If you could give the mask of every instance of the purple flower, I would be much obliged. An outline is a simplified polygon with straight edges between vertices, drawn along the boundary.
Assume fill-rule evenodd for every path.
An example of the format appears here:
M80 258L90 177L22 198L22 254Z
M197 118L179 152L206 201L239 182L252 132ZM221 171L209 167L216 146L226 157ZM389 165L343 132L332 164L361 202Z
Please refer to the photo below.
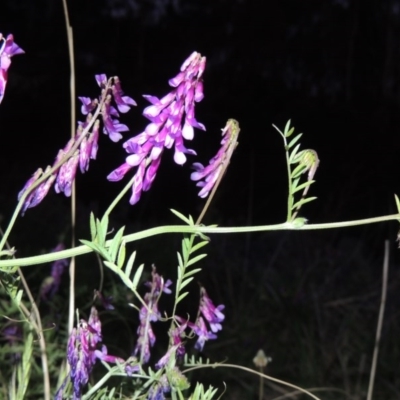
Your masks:
M19 347L18 343L22 343L23 339L22 330L22 326L14 322L10 322L6 324L0 333L4 338L7 343L7 347L2 350L8 351L6 352L10 354L10 356L12 363L18 363L21 359L21 351L20 353L21 348Z
M128 96L124 96L121 87L120 82L118 77L114 77L114 84L112 87L112 91L114 99L117 105L118 109L121 113L125 113L129 111L130 110L130 106L135 106L137 105L135 101L131 98Z
M179 346L181 345L176 345L171 347L170 347L165 355L155 364L155 368L158 369L160 369L167 365L172 355L173 356L176 352Z
M9 34L6 39L0 32L0 104L3 98L7 82L8 74L7 72L11 64L11 57L18 54L23 54L24 52L14 41L13 35Z
M51 276L47 277L41 287L40 293L40 297L45 300L48 300L52 298L58 290L61 282L61 278L64 271L69 263L68 259L62 259L56 261L52 264L51 271ZM59 244L51 251L54 252L60 251L64 249L64 244Z
M103 118L104 132L108 134L113 141L118 141L122 136L120 132L127 131L128 127L122 124L115 118L119 115L117 110L111 103L113 99L118 107L122 108L124 112L128 111L131 105L136 105L132 98L123 95L118 77L114 77L108 80L104 74L96 75L96 80L103 91L98 99L92 99L88 97L78 97L82 103L81 111L86 117L85 122L78 122L78 127L75 137L71 138L63 149L59 150L58 154L51 168L49 166L44 173L40 168L28 181L18 195L18 201L27 190L31 190L32 185L45 174L49 175L46 180L36 187L27 197L22 207L22 213L23 215L27 208L31 208L39 204L47 194L54 182L54 188L57 193L63 192L67 196L71 196L72 184L76 176L78 165L82 173L88 171L90 159L96 159L97 155L100 125L100 121L93 118L92 111L96 108L95 114L101 113ZM53 170L50 176L49 174L50 168Z
M202 75L204 71L206 58L194 51L182 65L178 75L168 81L173 90L162 98L150 95L143 95L152 104L144 109L143 114L150 122L143 132L125 142L123 146L129 155L126 159L126 163L109 174L108 179L113 180L121 176L121 172L127 173L127 164L133 167L138 167L132 188L132 195L129 201L132 205L139 201L141 192L149 190L154 180L161 161L161 158L164 148L170 149L174 145L174 161L181 166L186 162L186 154L195 155L195 150L185 148L184 139L192 140L194 136L194 128L205 130L204 125L195 120L194 111L194 103L203 100L203 90ZM124 111L119 107L125 107L130 104L123 96L118 100L116 83L114 97L120 112ZM104 78L98 78L98 82L102 82Z
M101 345L102 340L101 325L96 308L92 307L89 319L87 322L81 319L77 327L73 329L68 342L67 349L67 360L71 367L70 378L73 385L73 399L77 400L81 398L81 387L87 384L91 372L95 363L98 359L108 362L119 363L124 363L123 359L108 354L106 346ZM58 391L56 395L60 396L65 385L65 382ZM101 346L101 349L97 348Z
M205 289L201 286L201 293L200 306L199 308L201 313L210 325L212 332L217 332L222 329L221 323L225 317L222 311L225 307L224 305L214 306Z
M75 178L78 165L79 161L79 151L76 151L72 157L65 163L61 166L57 176L56 182L54 186L56 193L64 192L65 196L70 197L72 190L72 184Z
M179 337L175 334L173 337L174 344L178 344L181 336L186 326L193 330L193 331L198 337L195 346L195 348L201 351L203 348L206 341L217 338L215 333L222 329L221 323L225 317L220 310L224 310L224 305L215 306L207 294L206 290L201 286L200 293L200 299L199 314L195 323L185 321L182 317L176 316L176 320L182 324L180 328Z
M170 385L167 378L166 374L163 374L160 378L158 382L155 384L153 384L148 393L148 395L147 400L165 400L164 392L165 393L169 393L171 389Z
M140 360L146 363L150 360L150 349L155 343L156 339L150 322L156 322L162 317L158 309L158 302L162 292L169 294L171 293L169 287L172 283L169 279L164 283L164 279L157 273L154 264L152 267L152 281L144 283L151 290L145 294L144 299L146 306L141 306L139 314L140 324L137 331L138 337L136 345L133 354L135 355L140 355Z
M78 97L78 98L82 103L81 109L81 113L84 115L86 115L90 113L95 109L98 104L98 100L96 99L92 99L88 97Z
M217 337L215 334L208 330L208 328L202 316L198 317L195 324L191 323L188 323L188 325L195 333L198 337L197 342L196 340L195 348L201 352L203 348L206 341L212 339L216 339Z
M210 160L209 164L206 168L200 163L194 163L193 166L196 171L191 174L191 180L198 181L197 186L202 188L198 195L202 198L207 197L209 193L220 176L223 170L224 163L229 163L230 158L237 144L236 140L239 133L239 127L237 121L230 119L223 130L222 128L222 134L221 147L215 156Z

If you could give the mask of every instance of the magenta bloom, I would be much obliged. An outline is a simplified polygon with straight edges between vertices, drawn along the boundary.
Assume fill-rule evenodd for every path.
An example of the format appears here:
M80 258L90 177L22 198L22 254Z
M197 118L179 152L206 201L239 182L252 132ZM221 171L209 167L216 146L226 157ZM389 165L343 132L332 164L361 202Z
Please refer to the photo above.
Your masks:
M239 126L236 120L229 119L224 129L222 129L222 134L221 147L215 156L210 160L209 165L205 167L200 163L194 163L193 166L196 171L191 174L191 180L195 181L199 181L196 186L202 187L198 195L202 198L207 197L224 169L224 164L229 163L230 158L237 144L236 140L239 133Z
M96 75L96 81L102 90L101 95L98 99L92 99L88 97L78 97L82 104L81 111L87 117L84 122L78 122L78 127L75 137L70 139L64 148L59 151L52 167L47 167L45 173L40 169L30 178L18 195L18 201L27 190L31 190L31 186L35 184L43 175L48 173L50 169L54 169L51 175L28 195L22 207L22 214L29 208L33 207L40 203L47 194L54 182L54 188L57 193L64 193L65 196L70 197L72 190L72 185L75 179L78 167L78 165L82 174L89 170L89 161L97 157L100 126L100 119L93 119L92 111L102 114L104 133L108 134L111 140L118 141L122 136L120 132L127 131L128 127L122 124L115 118L119 116L118 110L112 105L113 98L120 112L127 112L132 105L137 105L132 98L123 95L118 77L108 79L104 74ZM63 163L59 165L62 159Z
M177 164L182 165L186 162L186 154L196 155L195 150L185 148L184 139L192 140L194 136L194 128L205 130L205 126L197 121L194 114L195 102L200 102L204 98L202 77L207 59L194 51L182 65L177 76L169 80L169 85L174 89L162 98L149 95L143 95L152 105L145 108L143 115L151 121L143 132L125 142L123 146L129 155L124 164L109 174L108 179L113 181L121 179L130 168L138 167L132 189L132 195L130 201L132 205L138 202L142 192L149 190L155 178L164 148L170 149L174 147L174 159ZM125 107L126 99L120 102L119 110L123 112L120 107Z
M14 41L13 35L9 34L5 39L0 32L0 104L3 98L7 82L8 74L7 72L11 64L11 57L18 54L23 54L24 52Z
M198 337L195 346L195 348L201 351L203 348L206 341L218 338L215 333L222 330L221 322L223 321L225 317L222 312L224 305L214 306L205 289L201 286L200 295L199 315L195 323L185 321L182 317L176 316L176 320L182 324L181 327L184 330L186 326L193 330ZM176 333L173 337L173 342L177 345L180 343ZM182 331L178 331L180 336L182 335ZM183 351L178 347L177 354L179 350Z
M156 271L155 265L152 268L152 282L145 282L151 291L145 294L144 299L147 307L142 306L139 313L140 324L137 331L138 335L137 343L133 355L140 355L140 359L146 364L150 358L150 348L155 345L156 338L153 331L151 323L157 321L162 317L158 309L158 303L162 292L169 294L171 293L169 286L173 283L169 280L165 281Z
M73 399L77 400L81 399L81 390L83 386L87 384L94 365L98 359L114 363L119 362L123 364L124 360L118 357L108 355L106 346L101 345L102 338L101 325L96 308L92 307L88 322L81 319L76 329L74 328L68 341L67 350L67 360L71 367L70 378L73 385ZM65 387L66 382L64 382L57 392L55 398L62 399L62 393Z
M208 322L212 331L212 332L216 332L222 329L221 323L225 317L222 311L225 307L224 305L214 306L206 291L204 287L201 287L201 293L200 306L199 308L201 313Z

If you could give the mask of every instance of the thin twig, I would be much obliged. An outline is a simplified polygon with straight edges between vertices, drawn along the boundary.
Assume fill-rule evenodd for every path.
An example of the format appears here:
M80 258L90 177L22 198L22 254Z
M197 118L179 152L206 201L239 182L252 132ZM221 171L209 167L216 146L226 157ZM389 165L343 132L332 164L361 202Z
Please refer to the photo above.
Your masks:
M73 31L69 19L67 1L63 0L63 7L66 26L69 53L70 73L70 92L71 114L71 138L75 137L75 122L76 118L75 111L76 106L75 101L75 70L73 44ZM69 303L68 333L72 332L74 321L75 299L75 257L72 257L70 264L70 280ZM72 185L71 208L71 246L75 248L75 242L76 206L76 193L75 180Z
M372 400L373 391L374 387L374 383L376 372L377 362L379 351L379 346L380 342L384 316L387 292L388 271L389 267L389 241L386 239L385 244L383 267L382 294L381 297L380 307L377 326L375 344L372 363L371 368L369 384L367 396L367 400Z

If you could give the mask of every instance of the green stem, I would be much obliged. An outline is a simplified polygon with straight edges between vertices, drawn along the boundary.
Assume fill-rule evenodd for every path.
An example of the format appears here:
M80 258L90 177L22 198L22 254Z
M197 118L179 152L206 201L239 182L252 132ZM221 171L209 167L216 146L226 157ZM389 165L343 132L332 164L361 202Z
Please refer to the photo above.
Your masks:
M127 184L113 201L104 213L103 218L106 216L110 216L109 215L118 203L122 198L129 190L132 186L135 178L135 174L130 181Z
M82 395L82 400L88 399L92 398L90 397L95 394L107 381L109 379L113 376L117 376L126 377L126 373L124 373L120 372L121 369L117 366L110 368L106 374L98 381L97 380L96 384L89 389L86 394ZM149 379L149 377L137 374L133 374L129 377L132 379L134 378Z
M277 126L273 124L272 126L276 129L283 139L286 159L287 172L288 178L288 188L287 209L287 216L286 220L291 222L292 218L292 204L293 200L292 187L291 183L292 181L292 177L289 159L289 151L287 145L287 139L284 134Z
M292 222L287 222L279 224L244 227L218 227L196 226L186 226L180 225L164 226L152 228L135 233L126 235L122 239L127 243L162 234L171 233L183 233L194 234L198 233L211 234L242 233L288 230L294 230L303 231L341 228L365 225L396 220L400 222L400 213L391 215L362 219L349 221L317 224L306 224L299 226ZM86 245L82 245L77 247L53 253L37 256L16 259L4 260L0 260L0 269L18 266L22 267L25 266L40 264L90 253L94 251ZM106 246L110 245L112 240L106 241Z

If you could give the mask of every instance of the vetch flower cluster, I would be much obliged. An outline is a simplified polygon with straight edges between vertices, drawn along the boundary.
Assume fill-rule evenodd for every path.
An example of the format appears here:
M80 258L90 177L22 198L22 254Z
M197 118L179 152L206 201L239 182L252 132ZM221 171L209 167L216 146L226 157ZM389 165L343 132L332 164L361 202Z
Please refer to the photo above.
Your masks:
M83 386L87 384L91 372L96 361L101 360L113 363L123 363L124 359L107 354L107 349L105 345L100 346L102 341L101 324L96 308L92 307L88 321L81 319L76 329L75 327L70 336L67 347L67 360L71 368L69 377L73 385L73 399L77 400L81 398L81 390ZM62 392L65 386L65 382L56 393L56 398L62 399Z
M136 356L140 356L140 360L147 364L150 358L150 349L155 343L156 339L150 322L156 322L162 317L158 309L158 303L162 292L169 294L171 293L169 286L173 283L169 280L165 281L156 271L155 265L152 268L152 281L146 283L150 290L149 292L145 294L144 299L145 304L140 309L139 316L140 324L137 331L138 335L136 346L133 353Z
M176 316L177 321L193 330L193 332L198 336L195 346L196 350L202 350L206 341L218 338L215 333L223 329L221 323L225 317L222 311L225 306L223 305L215 306L209 297L204 287L201 287L200 292L200 303L198 316L195 323L185 321L183 317Z
M45 171L38 169L25 185L18 195L18 201L27 190L31 191L25 199L22 209L22 215L27 209L37 206L44 198L53 184L57 193L63 192L67 197L71 195L72 186L79 165L82 174L89 169L89 160L97 158L100 123L98 116L102 115L103 125L103 132L109 136L112 141L116 142L122 138L120 132L129 131L127 126L120 123L117 118L119 114L117 110L111 103L113 99L119 112L127 112L132 105L136 105L133 99L123 94L118 76L108 79L104 74L94 76L101 89L100 99L91 99L87 97L78 97L82 103L81 110L86 117L85 122L78 122L77 134L70 139L65 147L60 150L52 166L48 166Z
M222 130L222 134L221 147L215 156L210 160L209 165L205 167L200 163L194 163L193 167L196 171L191 174L191 180L196 181L200 181L195 185L202 188L199 193L199 197L203 198L207 197L210 192L213 188L217 181L222 175L231 158L233 152L237 145L237 138L240 130L237 120L230 119Z
M24 52L14 41L13 35L9 34L6 39L0 32L0 103L2 102L4 95L7 82L8 74L8 70L11 64L11 57L18 54L23 54Z
M52 265L51 272L51 276L47 277L44 281L41 287L40 293L40 297L44 300L50 300L57 292L59 288L61 282L61 278L63 273L65 269L68 265L68 259L61 259L56 261ZM65 248L63 244L58 244L53 250L53 252L61 251Z
M161 159L164 148L170 149L173 145L175 150L174 159L177 164L182 165L186 162L186 154L196 155L195 151L184 146L184 139L192 140L194 136L194 128L205 130L205 126L196 120L194 110L195 102L199 102L204 98L202 77L207 59L194 51L183 63L177 76L169 80L169 85L175 89L160 99L154 96L148 95L143 95L152 105L145 108L143 115L151 121L143 132L125 142L123 146L129 155L122 165L109 174L108 181L120 181L131 168L138 167L133 182L130 204L134 204L139 201L142 191L148 191L154 181Z

